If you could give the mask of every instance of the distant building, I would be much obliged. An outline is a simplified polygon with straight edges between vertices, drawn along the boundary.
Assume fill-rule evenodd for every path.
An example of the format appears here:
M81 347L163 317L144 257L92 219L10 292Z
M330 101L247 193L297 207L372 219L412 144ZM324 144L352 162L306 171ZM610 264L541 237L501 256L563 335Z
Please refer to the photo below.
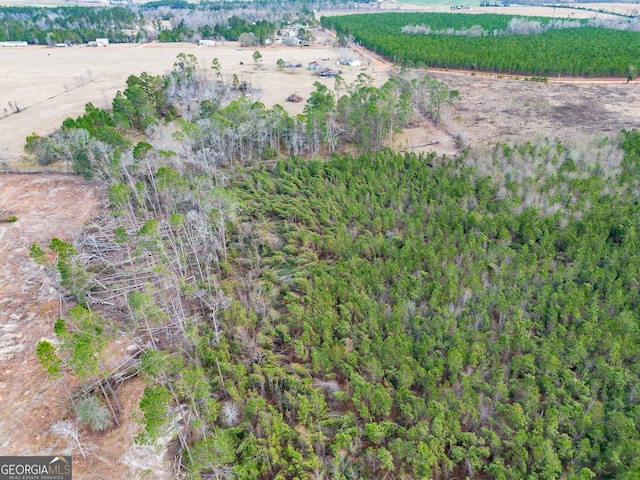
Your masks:
M98 38L94 41L88 43L88 46L93 47L105 47L109 45L109 41L108 38Z
M216 41L211 39L202 39L198 41L198 45L201 46L214 46L216 45Z
M315 61L311 62L309 62L307 67L309 71L310 70L318 70L322 67Z
M282 42L284 45L289 46L297 46L301 45L302 41L297 37L293 36L295 37L285 37Z
M0 46L5 47L25 47L29 44L25 41L6 41L4 42L0 42Z
M348 65L352 67L358 67L362 65L361 61L356 59L341 59L337 60L336 65Z

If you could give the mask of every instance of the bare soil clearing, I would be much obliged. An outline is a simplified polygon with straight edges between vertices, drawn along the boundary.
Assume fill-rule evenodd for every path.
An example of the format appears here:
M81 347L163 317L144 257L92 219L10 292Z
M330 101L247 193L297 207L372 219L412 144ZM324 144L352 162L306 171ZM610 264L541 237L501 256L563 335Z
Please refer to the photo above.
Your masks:
M587 136L604 136L613 135L623 129L640 128L640 90L637 84L627 84L621 80L608 83L546 83L518 80L500 79L443 72L428 72L431 76L447 83L451 88L459 91L461 100L454 105L451 114L451 121L447 128L451 132L464 131L471 144L480 144L521 139L531 139L540 134L563 139Z
M59 298L55 287L41 267L28 257L30 243L46 244L54 235L67 241L80 231L84 223L98 212L98 189L78 177L63 175L0 175L0 206L13 212L19 219L14 223L0 225L0 429L3 433L0 443L0 450L5 454L32 454L47 451L46 428L64 415L63 392L57 392L58 385L47 382L34 351L39 340L53 337L52 326L59 313ZM47 445L50 450L54 442Z
M149 468L151 478L168 478L169 466L150 449L133 445L133 437L141 428L132 418L144 388L144 381L137 379L125 382L118 393L124 410L120 426L101 434L87 433L87 443L92 446L92 455L85 462L77 451L72 451L68 442L48 432L53 423L67 417L69 408L61 381L48 380L35 354L37 343L43 339L54 340L52 328L61 308L57 289L43 268L28 257L30 243L36 242L44 246L53 236L69 241L101 210L101 188L78 177L67 175L22 175L0 174L0 209L10 210L18 219L13 223L0 223L0 433L0 451L4 455L35 455L72 454L74 458L74 478L136 478L139 473ZM126 342L116 345L120 349L127 348Z

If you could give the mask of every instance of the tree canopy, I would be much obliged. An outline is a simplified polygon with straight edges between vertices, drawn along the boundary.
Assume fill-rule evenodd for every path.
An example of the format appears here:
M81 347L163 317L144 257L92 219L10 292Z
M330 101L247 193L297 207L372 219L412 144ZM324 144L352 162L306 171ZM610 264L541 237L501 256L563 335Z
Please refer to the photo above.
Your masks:
M380 13L380 14L321 17L323 26L334 29L341 38L351 36L366 46L400 64L412 67L458 68L528 75L615 76L627 78L630 64L636 66L640 61L640 45L637 41L637 24L629 24L627 29L608 28L608 24L572 24L548 29L544 27L558 20L543 17L520 19L521 28L508 29L511 22L518 17L497 14L485 14L481 15L432 13ZM537 24L535 29L525 28L533 23ZM411 26L422 26L411 33ZM610 26L622 28L617 23Z

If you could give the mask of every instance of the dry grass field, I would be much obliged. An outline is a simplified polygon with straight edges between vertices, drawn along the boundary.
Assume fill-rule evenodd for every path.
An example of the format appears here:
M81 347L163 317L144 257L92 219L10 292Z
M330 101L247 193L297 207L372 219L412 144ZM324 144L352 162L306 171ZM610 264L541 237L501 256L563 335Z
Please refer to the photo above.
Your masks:
M572 8L564 7L520 5L515 4L508 7L496 6L479 7L480 0L464 9L457 12L474 14L489 13L512 15L556 17L561 18L575 18L579 19L610 16L610 13L628 15L638 15L640 11L640 4L631 2L623 3L572 3ZM365 13L390 11L425 12L440 12L444 13L451 12L451 5L469 4L472 2L447 2L435 0L410 0L404 1L388 0L374 4L372 7L362 5L356 10L322 12L318 15L342 15L356 13Z

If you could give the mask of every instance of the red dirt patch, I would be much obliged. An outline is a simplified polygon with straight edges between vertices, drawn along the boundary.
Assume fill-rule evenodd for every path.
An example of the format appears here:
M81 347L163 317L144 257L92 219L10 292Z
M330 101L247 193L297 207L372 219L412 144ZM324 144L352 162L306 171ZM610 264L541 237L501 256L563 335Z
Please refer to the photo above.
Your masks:
M85 462L77 451L71 451L66 441L51 434L49 430L52 424L69 416L68 400L61 382L48 380L35 354L37 344L41 339L54 337L52 327L55 320L69 305L63 305L54 282L44 268L29 258L29 247L33 241L45 246L53 236L69 241L80 232L86 223L99 214L101 193L99 185L71 175L24 175L0 174L0 210L8 210L17 216L17 222L0 224L0 354L0 452L5 455L41 455L72 453L74 457L74 478L133 478L142 470L149 470L151 478L166 478L162 470L169 471L151 450L133 446L133 437L141 428L131 419L144 388L144 381L135 378L122 385L118 394L123 409L120 426L100 434L88 433L87 440L94 450ZM127 344L114 345L122 351Z

